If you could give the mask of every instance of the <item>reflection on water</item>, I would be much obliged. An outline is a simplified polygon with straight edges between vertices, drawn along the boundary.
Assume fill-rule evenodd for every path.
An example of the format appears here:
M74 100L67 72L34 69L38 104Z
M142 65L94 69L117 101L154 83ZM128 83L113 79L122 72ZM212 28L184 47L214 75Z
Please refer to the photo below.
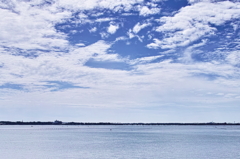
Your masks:
M240 158L240 153L239 149L240 145L240 126L131 126L133 125L125 126L59 126L8 126L0 126L0 154L2 159L23 159L27 158L42 159L64 159L68 158L79 159L105 159L109 158L120 159L142 159L146 158L167 159L229 159L235 159Z

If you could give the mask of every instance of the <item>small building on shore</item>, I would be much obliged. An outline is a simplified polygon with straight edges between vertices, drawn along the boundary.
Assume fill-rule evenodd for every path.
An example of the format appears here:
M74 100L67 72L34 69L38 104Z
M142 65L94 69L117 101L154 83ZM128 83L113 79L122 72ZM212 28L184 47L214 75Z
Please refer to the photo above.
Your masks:
M61 125L62 123L62 121L56 120L52 123L56 125Z

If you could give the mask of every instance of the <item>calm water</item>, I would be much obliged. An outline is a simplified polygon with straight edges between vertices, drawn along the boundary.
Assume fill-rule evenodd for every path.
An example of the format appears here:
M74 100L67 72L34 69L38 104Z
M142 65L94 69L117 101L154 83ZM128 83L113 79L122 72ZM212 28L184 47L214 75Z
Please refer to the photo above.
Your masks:
M0 159L24 159L28 158L37 159L107 159L109 158L114 159L183 159L240 159L240 126L156 126L32 126L0 126Z

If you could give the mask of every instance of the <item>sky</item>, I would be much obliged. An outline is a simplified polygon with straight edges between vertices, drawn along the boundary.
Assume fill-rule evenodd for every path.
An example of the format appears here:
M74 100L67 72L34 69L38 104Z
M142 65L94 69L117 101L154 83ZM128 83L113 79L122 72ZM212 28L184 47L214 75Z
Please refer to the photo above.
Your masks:
M55 121L53 120L84 122L240 122L240 0L97 0L0 0L0 121Z

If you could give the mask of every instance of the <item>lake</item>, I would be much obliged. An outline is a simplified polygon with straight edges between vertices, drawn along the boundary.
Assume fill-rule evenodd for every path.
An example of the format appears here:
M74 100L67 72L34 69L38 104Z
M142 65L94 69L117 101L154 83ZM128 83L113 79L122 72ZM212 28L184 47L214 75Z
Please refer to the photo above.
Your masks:
M63 125L41 126L34 125L34 126L20 126L0 125L0 159L25 159L29 158L36 159L162 159L240 159L240 126L144 126L138 125L94 126L69 126Z

